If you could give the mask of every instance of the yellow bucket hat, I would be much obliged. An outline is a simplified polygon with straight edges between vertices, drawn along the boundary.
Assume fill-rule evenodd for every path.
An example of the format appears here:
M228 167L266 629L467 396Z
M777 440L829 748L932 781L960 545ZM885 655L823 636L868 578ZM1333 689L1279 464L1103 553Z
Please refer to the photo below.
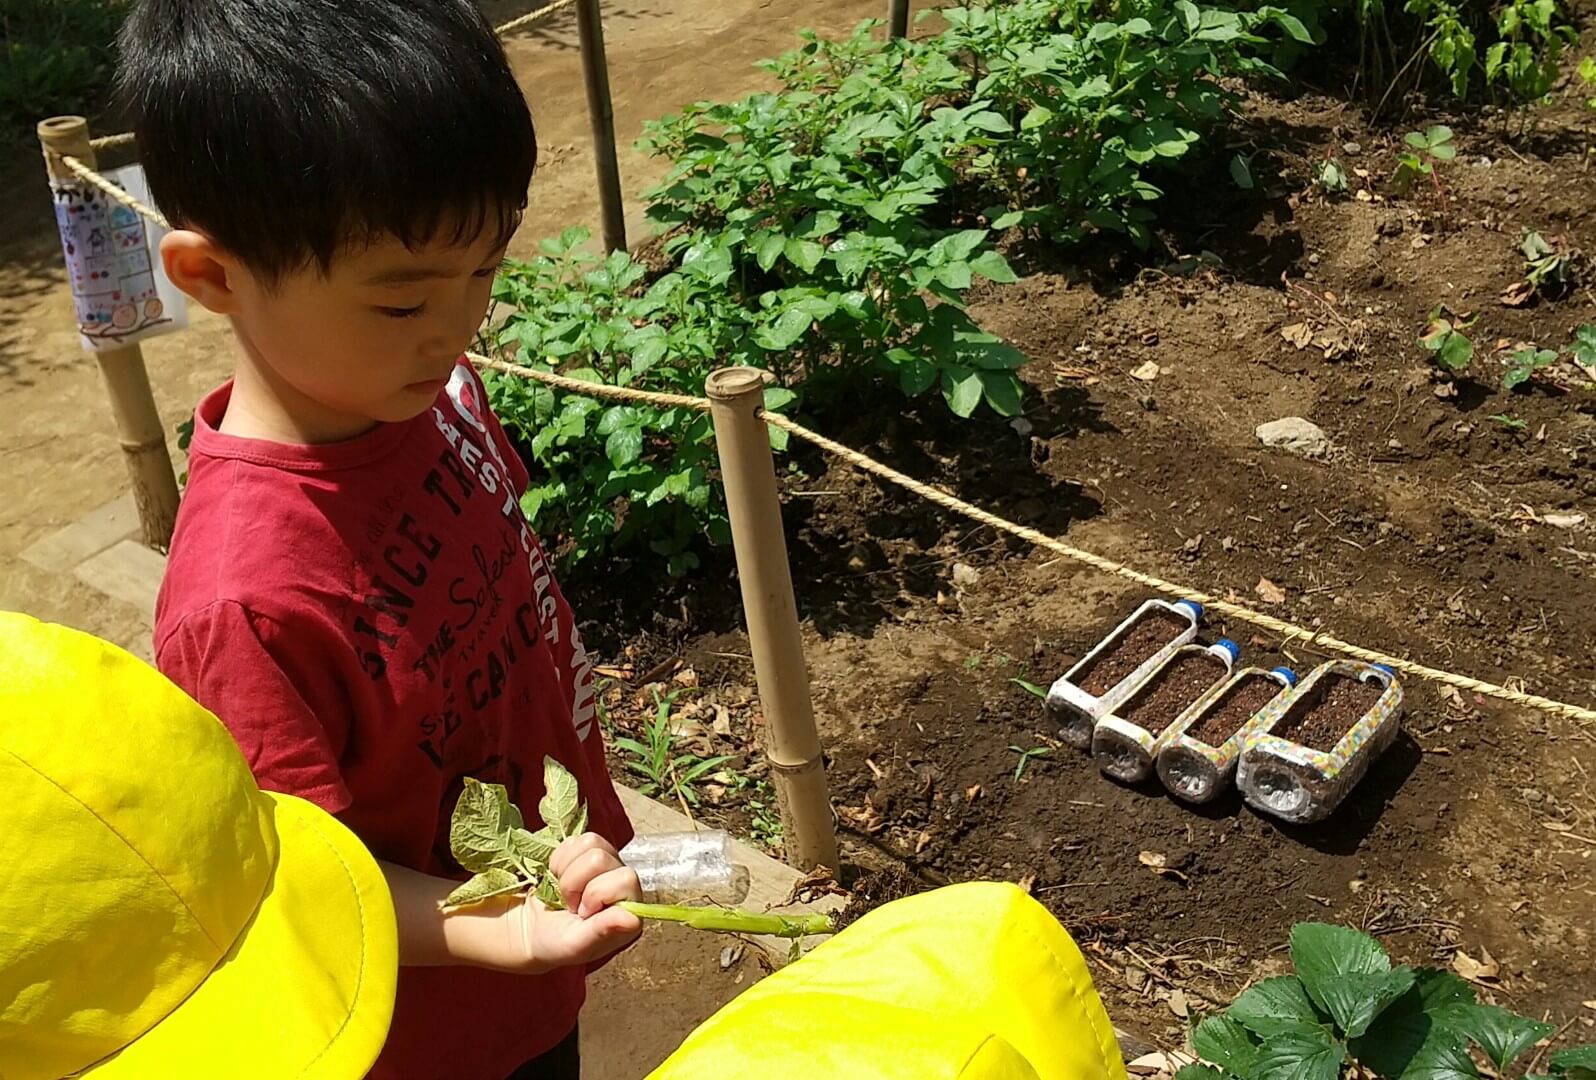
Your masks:
M260 791L224 726L154 670L98 638L0 611L0 1077L23 1080L87 1073L97 1078L218 1076L355 1078L367 1072L387 1036L397 976L397 939L391 899L376 863L356 838L331 816L298 798Z

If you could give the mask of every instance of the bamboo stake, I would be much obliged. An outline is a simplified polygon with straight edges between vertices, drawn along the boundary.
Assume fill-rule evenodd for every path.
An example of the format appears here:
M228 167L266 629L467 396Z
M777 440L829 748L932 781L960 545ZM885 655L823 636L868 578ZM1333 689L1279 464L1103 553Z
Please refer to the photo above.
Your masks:
M105 383L138 510L144 545L163 551L169 546L178 505L178 489L166 441L166 433L156 407L139 345L135 344L94 353ZM78 182L59 158L69 155L93 169L97 163L85 117L65 116L44 120L36 126L51 181Z
M746 622L765 722L766 753L781 809L787 858L790 864L807 871L822 865L836 872L838 852L820 742L815 727L767 428L759 416L763 405L764 373L749 367L715 370L706 381L731 525Z
M582 63L594 147L598 189L601 203L603 240L607 251L625 250L627 245L614 123L614 118L602 24L600 0L578 0L576 8Z
M888 30L890 38L903 38L908 37L910 0L888 0Z

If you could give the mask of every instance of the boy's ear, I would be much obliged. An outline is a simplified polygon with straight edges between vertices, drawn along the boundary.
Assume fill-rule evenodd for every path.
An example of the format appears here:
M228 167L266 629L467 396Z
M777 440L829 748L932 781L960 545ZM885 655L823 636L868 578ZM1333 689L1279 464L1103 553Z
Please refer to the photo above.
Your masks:
M237 263L205 235L191 230L177 229L165 234L160 243L160 256L168 279L191 299L213 312L222 315L234 315L239 307L234 277L240 270Z

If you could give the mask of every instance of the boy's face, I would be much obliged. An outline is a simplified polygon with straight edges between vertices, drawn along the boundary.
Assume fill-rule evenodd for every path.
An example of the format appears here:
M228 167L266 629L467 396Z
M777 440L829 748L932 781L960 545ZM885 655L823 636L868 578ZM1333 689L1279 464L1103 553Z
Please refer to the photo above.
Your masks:
M392 237L338 256L324 275L315 264L287 274L269 284L238 264L227 267L228 314L251 357L268 371L286 400L301 402L322 423L354 430L372 423L410 420L430 406L479 328L488 304L493 277L505 253L496 237L465 244L428 244L411 249Z

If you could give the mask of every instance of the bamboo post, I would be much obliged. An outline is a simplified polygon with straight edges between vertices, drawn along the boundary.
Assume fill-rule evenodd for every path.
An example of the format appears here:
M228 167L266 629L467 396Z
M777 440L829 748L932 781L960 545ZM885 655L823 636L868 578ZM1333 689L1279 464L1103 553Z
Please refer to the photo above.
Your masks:
M765 748L780 806L788 862L804 871L821 866L838 870L838 852L820 741L816 732L778 498L775 469L767 429L759 415L763 405L764 373L750 367L715 370L706 380L729 515L747 627L765 724Z
M166 434L156 407L139 345L135 344L94 353L105 383L138 511L144 545L163 551L169 546L179 500L176 479L166 442ZM60 158L69 155L92 169L97 165L86 119L78 115L46 119L36 126L50 180L74 183L77 179Z
M602 24L600 0L577 0L576 9L582 64L594 146L597 181L601 205L603 241L608 251L625 250L627 245L614 123L614 118Z
M903 38L908 36L909 22L910 0L888 0L888 30L890 38Z

